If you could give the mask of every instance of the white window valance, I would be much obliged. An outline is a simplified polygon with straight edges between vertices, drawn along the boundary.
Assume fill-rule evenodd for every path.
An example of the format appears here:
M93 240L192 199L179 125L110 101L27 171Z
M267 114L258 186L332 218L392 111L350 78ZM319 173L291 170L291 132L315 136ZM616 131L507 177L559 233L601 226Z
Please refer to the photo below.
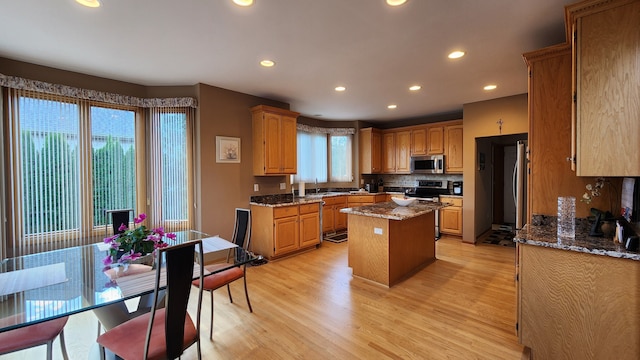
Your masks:
M34 91L48 94L72 97L78 99L99 101L105 103L146 108L173 107L197 107L197 99L190 97L168 98L142 98L87 89L83 89L65 85L55 84L34 80L0 74L0 86L16 89Z
M355 128L331 128L315 127L303 124L297 123L297 130L309 133L318 134L328 134L338 136L351 135L355 134Z

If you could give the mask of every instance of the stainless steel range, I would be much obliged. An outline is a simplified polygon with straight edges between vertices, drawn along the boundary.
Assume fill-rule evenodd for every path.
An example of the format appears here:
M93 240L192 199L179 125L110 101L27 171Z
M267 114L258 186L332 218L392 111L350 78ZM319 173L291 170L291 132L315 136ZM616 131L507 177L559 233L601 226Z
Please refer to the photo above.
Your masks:
M406 191L405 195L409 197L414 197L419 198L420 201L431 201L438 202L440 195L450 194L449 185L449 181L443 180L417 180L417 186ZM436 211L435 218L435 234L436 240L440 238L439 215L439 211Z

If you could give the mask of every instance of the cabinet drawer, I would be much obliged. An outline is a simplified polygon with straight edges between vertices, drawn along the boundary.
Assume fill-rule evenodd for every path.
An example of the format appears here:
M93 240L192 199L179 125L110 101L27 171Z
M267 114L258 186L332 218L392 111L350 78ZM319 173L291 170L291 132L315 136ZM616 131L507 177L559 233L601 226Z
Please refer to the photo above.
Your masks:
M349 204L356 203L368 203L373 204L374 202L374 196L372 195L350 195L348 198L348 202Z
M306 214L310 213L319 212L319 203L313 203L311 204L301 204L299 207L299 213L302 214Z
M333 197L324 197L323 200L325 203L325 205L341 205L346 204L346 196L337 196Z
M274 208L273 213L273 217L276 218L280 218L292 216L297 216L298 214L298 206L286 206L284 207L278 207Z
M462 207L463 205L463 199L455 197L441 196L440 199L441 202L451 203L453 207Z

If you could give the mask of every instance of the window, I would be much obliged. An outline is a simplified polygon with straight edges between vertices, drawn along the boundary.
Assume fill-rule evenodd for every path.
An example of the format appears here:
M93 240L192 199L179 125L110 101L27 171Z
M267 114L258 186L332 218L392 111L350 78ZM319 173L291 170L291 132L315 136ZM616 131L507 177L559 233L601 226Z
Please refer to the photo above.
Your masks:
M189 204L193 203L192 184L192 133L193 109L189 107L140 108L122 105L113 105L16 89L8 89L7 106L9 117L7 134L9 181L11 196L8 216L10 220L10 237L13 256L84 244L101 238L104 234L105 210L133 208L136 213L147 212L147 226L165 226L168 231L189 229L193 215ZM138 150L146 148L146 159Z
M316 181L324 183L328 178L327 174L328 170L327 165L327 138L326 134L320 134L301 131L297 132L297 152L298 156L297 173L294 178L296 182L307 182L312 183Z
M353 180L352 167L352 146L351 135L330 135L331 161L331 174L330 178L331 182L350 182Z
M352 161L352 134L330 135L326 133L335 129L312 128L307 131L298 129L297 137L298 151L298 171L294 178L294 182L316 182L322 183L331 182L351 182L353 178Z
M126 209L136 209L135 140L135 112L131 110L116 109L96 106L91 106L91 127L93 198L93 226L105 226L105 210Z
M171 231L185 230L190 228L191 210L189 206L192 202L191 187L192 177L190 144L192 112L188 109L163 108L151 110L150 140L153 150L150 155L151 193L152 199L150 209L157 223L163 226L166 230Z

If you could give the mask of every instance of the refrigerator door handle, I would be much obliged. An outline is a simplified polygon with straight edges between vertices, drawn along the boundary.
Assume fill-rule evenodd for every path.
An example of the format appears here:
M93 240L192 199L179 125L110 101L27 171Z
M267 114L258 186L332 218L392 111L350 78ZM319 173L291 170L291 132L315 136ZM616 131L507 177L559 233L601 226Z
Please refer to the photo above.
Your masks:
M515 205L518 206L517 195L517 188L519 184L518 185L517 181L518 161L516 161L514 165L514 167L512 175L512 194L514 202Z

